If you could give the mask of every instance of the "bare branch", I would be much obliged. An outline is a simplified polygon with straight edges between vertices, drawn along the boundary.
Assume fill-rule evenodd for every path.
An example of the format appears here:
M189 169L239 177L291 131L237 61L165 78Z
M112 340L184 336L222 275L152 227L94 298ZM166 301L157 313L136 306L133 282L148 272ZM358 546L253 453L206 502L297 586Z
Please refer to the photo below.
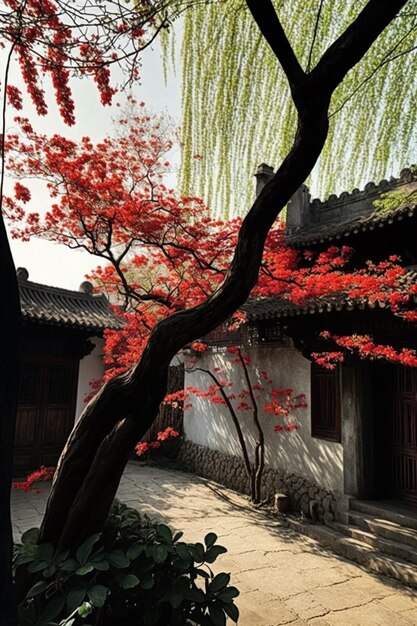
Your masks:
M306 76L285 33L271 0L246 0L247 5L264 38L268 43L287 77L293 97L298 100L295 95L303 84Z
M324 90L331 94L342 81L346 75L362 58L378 37L394 18L408 0L370 0L357 17L325 52L317 65L309 75L314 82L316 88Z
M313 51L318 32L318 30L320 19L321 14L324 2L324 0L320 0L320 4L317 12L314 27L313 36L310 48L309 53L306 71L309 72L311 68L311 66Z

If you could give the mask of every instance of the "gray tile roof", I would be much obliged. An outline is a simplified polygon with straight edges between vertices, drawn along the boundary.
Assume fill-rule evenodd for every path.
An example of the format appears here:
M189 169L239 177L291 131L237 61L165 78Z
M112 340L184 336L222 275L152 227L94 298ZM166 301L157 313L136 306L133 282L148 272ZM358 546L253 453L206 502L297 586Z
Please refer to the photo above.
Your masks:
M338 240L353 234L356 234L360 232L371 231L393 223L398 222L417 214L417 204L412 204L409 206L404 206L395 208L385 212L377 211L365 217L361 216L335 224L323 224L300 233L287 235L286 240L288 244L295 247L312 245L324 242L333 242L337 245Z
M291 202L288 207L286 240L289 245L296 247L301 247L328 242L336 243L340 239L362 232L375 230L417 215L417 170L415 166L403 170L398 178L392 177L389 181L384 180L377 184L371 182L367 184L363 190L355 189L350 193L344 192L337 196L333 194L325 201L315 199L310 202L308 193L304 197L300 196L303 205L301 215L295 215ZM374 202L391 194L391 204L396 201L396 193L398 200L398 206L379 208Z
M45 324L75 328L95 332L99 332L107 328L115 329L122 327L122 322L114 313L105 295L93 295L88 283L82 283L80 291L73 291L39 284L27 280L27 272L19 267L18 274L23 320Z

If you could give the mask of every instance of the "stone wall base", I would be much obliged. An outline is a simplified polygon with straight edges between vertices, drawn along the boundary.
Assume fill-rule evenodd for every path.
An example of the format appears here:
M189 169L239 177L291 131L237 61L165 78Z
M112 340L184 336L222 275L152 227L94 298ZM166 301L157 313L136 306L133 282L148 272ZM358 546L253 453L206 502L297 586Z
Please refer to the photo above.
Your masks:
M291 512L301 514L308 518L313 517L314 521L318 520L329 524L335 519L337 506L337 495L302 477L266 466L263 477L262 488L262 499L273 503L275 493L283 493L289 496ZM186 464L189 469L198 475L218 482L241 493L249 495L249 481L246 475L243 461L240 457L230 456L183 439L179 446L178 460Z

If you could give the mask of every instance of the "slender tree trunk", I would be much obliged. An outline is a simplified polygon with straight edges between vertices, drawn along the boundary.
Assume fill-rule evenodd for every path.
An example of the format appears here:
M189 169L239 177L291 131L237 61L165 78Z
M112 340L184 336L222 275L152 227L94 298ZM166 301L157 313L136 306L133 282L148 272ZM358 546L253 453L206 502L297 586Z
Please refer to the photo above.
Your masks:
M10 493L12 477L12 463L18 388L20 345L20 322L21 318L18 285L15 269L3 221L0 219L0 292L1 296L0 317L0 334L2 342L0 364L0 537L0 562L1 566L0 577L0 626L16 626L17 620L12 579L11 563L12 555L12 536L10 502Z
M237 416L234 407L217 377L209 370L201 368L194 368L193 371L201 371L207 374L219 388L219 391L223 399L228 410L235 428L241 450L244 463L245 471L249 481L251 481L252 473L252 465L250 461L248 451L238 417Z

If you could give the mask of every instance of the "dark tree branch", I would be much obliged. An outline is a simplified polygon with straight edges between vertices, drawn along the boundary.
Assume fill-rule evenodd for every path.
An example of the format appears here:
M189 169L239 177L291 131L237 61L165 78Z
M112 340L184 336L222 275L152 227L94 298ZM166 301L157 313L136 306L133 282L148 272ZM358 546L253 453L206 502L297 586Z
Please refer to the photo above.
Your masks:
M251 480L252 470L252 465L250 461L246 444L240 424L240 423L233 406L223 387L217 377L209 370L200 367L196 367L191 371L201 371L209 376L219 388L219 391L222 397L225 402L234 425L241 449L245 467L245 469L248 479Z
M324 2L324 0L320 0L320 4L317 12L314 27L312 41L310 47L306 71L310 72L314 47L318 33L320 18Z
M370 0L357 17L326 51L310 75L318 87L327 90L330 94L340 84L348 72L359 62L379 36L396 16L402 7L406 4L408 0Z
M296 106L298 101L297 94L300 88L305 81L306 76L285 33L271 0L246 0L247 5L257 25L263 36L268 43L281 66L288 80L290 87Z

